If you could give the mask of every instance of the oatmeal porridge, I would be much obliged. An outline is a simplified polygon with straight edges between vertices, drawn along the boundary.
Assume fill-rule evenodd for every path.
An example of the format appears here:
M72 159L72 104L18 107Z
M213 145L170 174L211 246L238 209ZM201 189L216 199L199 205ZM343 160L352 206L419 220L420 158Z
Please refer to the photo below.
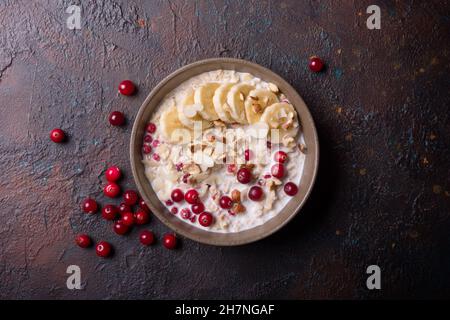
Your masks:
M187 223L212 232L233 233L259 226L277 215L297 192L300 184L304 165L306 149L297 113L286 97L275 84L267 82L248 73L242 73L229 70L216 70L198 75L181 84L163 99L149 120L143 142L143 160L146 176L158 197L171 213Z

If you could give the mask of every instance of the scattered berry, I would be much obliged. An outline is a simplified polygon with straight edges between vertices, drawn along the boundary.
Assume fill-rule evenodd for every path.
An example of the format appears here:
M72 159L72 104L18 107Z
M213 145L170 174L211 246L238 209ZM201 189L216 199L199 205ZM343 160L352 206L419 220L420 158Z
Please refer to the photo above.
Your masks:
M160 161L160 157L159 154L155 153L154 153L152 157L154 159L152 160L159 161Z
M81 207L82 207L82 210L86 213L92 214L98 211L98 206L97 202L94 199L90 198L88 198L84 200Z
M185 201L189 203L190 204L194 204L198 202L199 200L199 196L198 192L194 189L191 189L187 191L184 196Z
M152 147L156 148L160 145L160 141L158 139L154 139L156 140L153 140L152 145Z
M230 197L226 196L222 196L219 200L219 206L224 209L230 209L232 207L233 203L232 199Z
M96 254L100 257L107 257L111 254L112 248L110 244L109 243L104 241L100 241L96 246Z
M152 134L156 132L156 125L153 123L149 123L146 128L146 131Z
M176 166L176 170L179 172L181 172L183 168L183 163L179 162L181 163L178 163L174 166Z
M150 213L150 210L148 206L142 198L140 198L138 202L138 204L140 208L148 213Z
M261 200L263 195L263 191L261 187L259 186L252 186L249 191L248 194L249 199L255 201L259 201Z
M146 224L149 222L150 218L149 213L141 209L136 212L134 216L134 220L137 225L141 225Z
M91 246L92 242L90 237L88 235L84 234L80 234L76 236L75 241L78 246L82 248L86 248L90 246Z
M184 219L189 219L191 216L191 212L189 208L183 208L180 212L180 216Z
M118 216L119 212L119 209L114 205L110 204L105 206L102 208L102 217L107 220L113 220Z
M182 179L183 183L187 184L188 182L188 178L189 180L190 175L191 174L187 173L183 175Z
M174 204L172 200L170 199L168 200L166 200L165 203L167 206L172 206Z
M178 208L176 207L172 207L171 209L171 213L174 214L174 215L178 213Z
M238 170L237 175L237 179L240 183L245 184L249 183L251 180L252 176L250 170L246 168L242 168Z
M177 243L177 239L175 235L171 233L168 233L163 236L163 245L168 249L173 249L176 247Z
M139 197L136 191L132 190L128 190L124 192L123 197L125 204L131 206L136 204L139 198Z
M211 213L207 212L202 212L204 213L200 214L198 220L200 225L207 227L211 225L213 221L213 217Z
M118 88L119 92L123 95L128 96L132 95L135 91L135 86L133 82L129 80L125 80L120 83Z
M149 143L150 143L154 140L153 139L151 135L146 135L144 138L144 142Z
M114 198L116 197L120 194L121 190L119 186L115 183L114 182L110 182L104 187L103 191L105 196L112 198Z
M310 58L309 65L310 70L314 72L319 72L323 69L324 65L324 63L319 57L315 56L314 56Z
M271 167L271 173L274 177L279 179L283 178L284 174L284 166L281 164L276 164Z
M118 111L113 111L109 116L109 121L111 125L116 126L122 126L125 122L125 118L123 113Z
M277 151L274 156L274 160L278 163L284 164L287 159L287 154L285 152L281 151Z
M180 202L184 199L184 195L182 190L180 189L174 189L171 194L171 199L175 202Z
M196 222L197 218L197 216L196 215L192 215L190 219L191 222L194 223Z
M144 145L143 148L143 152L144 154L148 154L151 153L152 149L151 146L147 145Z
M122 175L120 168L116 166L112 166L108 168L105 173L106 180L109 182L114 182L120 179Z
M133 213L129 212L125 212L127 213L122 214L120 222L126 226L129 227L133 225L135 221Z
M192 212L195 214L199 214L205 211L205 207L203 203L202 202L198 202L198 203L192 205L191 208Z
M131 207L128 205L124 203L121 203L118 208L120 213L122 214L127 212L131 212Z
M123 235L127 233L129 230L129 226L125 225L122 221L116 221L113 226L113 229L115 233L119 235Z
M297 194L298 190L298 186L292 182L289 182L285 184L284 189L285 193L290 196L293 196Z
M154 236L153 232L147 230L143 230L140 234L140 241L142 245L148 246L154 243Z
M50 138L53 142L58 143L60 143L64 141L65 139L65 135L64 131L58 128L54 129L50 132Z

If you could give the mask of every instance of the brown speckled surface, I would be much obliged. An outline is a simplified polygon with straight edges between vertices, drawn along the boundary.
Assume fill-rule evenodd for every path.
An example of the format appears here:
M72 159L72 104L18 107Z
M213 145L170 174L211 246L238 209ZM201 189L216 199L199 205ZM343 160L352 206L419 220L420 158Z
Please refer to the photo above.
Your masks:
M337 298L441 298L450 296L450 181L449 44L450 5L448 1L207 1L82 1L82 29L73 31L65 27L65 8L76 1L6 1L0 1L0 169L3 174L0 184L0 298ZM141 248L136 230L128 237L118 237L100 216L86 216L79 211L79 202L87 195L95 196L103 204L107 203L100 191L103 171L109 163L125 168L124 187L134 187L129 171L128 144L133 118L148 92L167 74L186 64L200 59L219 56L244 58L270 68L294 86L305 100L316 122L321 144L321 162L316 187L303 212L280 232L260 242L237 248L211 247L184 240L179 251L169 251L160 246ZM93 250L83 250L73 245L73 236L79 232L87 232L97 240L109 240L116 248L116 255L107 261L97 258ZM377 263L382 269L382 291L368 291L365 286L365 268ZM83 290L71 291L66 288L66 267L76 263L82 270ZM382 30L367 30L365 9L370 4L379 4L382 11ZM119 96L116 89L119 81L128 77L139 85L139 93L131 99ZM312 75L306 67L307 59L314 54L322 56L329 65L325 73ZM124 129L111 128L106 120L111 110L122 110L128 115L128 124ZM53 127L61 127L71 135L67 144L57 146L49 141L48 134ZM154 218L149 227L160 236L168 230Z

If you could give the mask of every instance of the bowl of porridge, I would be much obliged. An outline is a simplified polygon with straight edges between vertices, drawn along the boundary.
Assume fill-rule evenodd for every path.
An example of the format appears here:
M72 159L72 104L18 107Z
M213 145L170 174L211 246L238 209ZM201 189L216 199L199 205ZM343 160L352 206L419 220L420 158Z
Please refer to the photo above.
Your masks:
M287 82L271 71L259 65L243 60L226 58L204 60L187 65L170 74L152 90L142 105L135 120L130 141L130 155L133 174L138 189L152 211L162 222L179 234L205 244L230 246L248 243L264 238L281 228L298 213L311 192L318 168L318 139L313 120L303 100Z

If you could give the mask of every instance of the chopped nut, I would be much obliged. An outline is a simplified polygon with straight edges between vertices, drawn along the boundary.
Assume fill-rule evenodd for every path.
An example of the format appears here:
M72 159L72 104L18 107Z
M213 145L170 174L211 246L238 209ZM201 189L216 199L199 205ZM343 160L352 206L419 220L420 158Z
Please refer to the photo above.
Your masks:
M253 100L258 101L259 99L260 98L256 97L250 95L250 98Z
M245 97L243 93L241 92L240 91L239 96L240 100L243 101L244 101Z
M282 125L282 127L285 131L286 130L290 129L292 127L293 123L293 121L288 121L286 122Z
M245 205L244 207L241 203L235 203L232 208L231 211L235 213L241 213L246 211Z
M241 200L241 194L239 190L236 189L231 192L231 199L235 202L240 202Z
M192 175L199 174L201 171L200 167L197 164L191 163L190 164L183 166L183 172L188 173Z
M225 123L223 121L219 120L214 120L216 121L213 121L214 126L217 127L226 127Z
M274 84L273 83L269 83L268 85L270 90L271 91L275 93L279 92L279 91L278 87Z
M252 108L255 113L262 113L262 109L263 110L260 104L254 103L253 105L252 103Z
M307 148L305 144L301 143L297 145L299 146L298 147L300 151L301 152L305 154L307 150Z

